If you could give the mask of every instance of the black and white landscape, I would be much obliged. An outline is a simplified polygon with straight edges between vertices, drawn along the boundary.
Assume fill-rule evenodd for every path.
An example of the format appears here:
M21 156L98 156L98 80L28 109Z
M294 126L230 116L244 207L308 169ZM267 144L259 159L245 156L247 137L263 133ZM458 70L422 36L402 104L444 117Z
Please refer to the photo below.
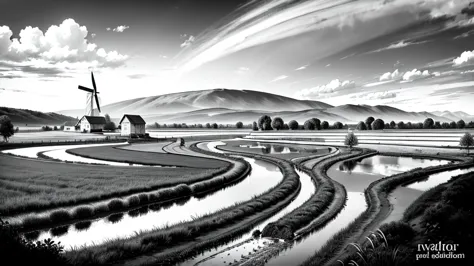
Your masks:
M473 265L473 228L474 158L471 151L474 145L474 4L471 0L338 0L192 0L128 1L18 0L0 2L0 265L261 265L274 266L345 265L362 266L397 265Z

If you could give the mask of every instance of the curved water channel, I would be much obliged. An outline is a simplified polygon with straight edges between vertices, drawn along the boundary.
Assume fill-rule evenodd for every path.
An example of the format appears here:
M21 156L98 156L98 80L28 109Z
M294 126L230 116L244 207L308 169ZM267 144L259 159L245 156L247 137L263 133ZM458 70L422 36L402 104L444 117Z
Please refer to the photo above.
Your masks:
M66 150L81 148L103 146L110 146L127 144L127 142L122 143L117 143L95 144L71 145L43 146L35 147L21 148L1 151L4 153L19 156L37 159L38 158L38 153L42 153L46 156L57 160L73 162L79 163L94 164L108 165L115 166L128 166L151 167L162 167L173 168L176 166L166 166L154 165L152 166L146 165L125 163L103 160L88 158L75 155L67 153Z
M171 204L165 206L158 204L154 204L132 211L125 213L114 214L108 217L94 220L89 223L79 223L73 226L64 226L45 231L40 232L36 239L44 239L51 238L56 241L60 241L67 249L95 244L100 244L112 239L129 237L134 235L138 232L145 231L172 225L186 221L190 221L197 217L212 213L224 208L231 206L236 203L249 200L256 195L260 194L275 186L282 180L283 176L277 166L260 160L244 158L252 166L252 171L248 177L236 184L218 191L207 197L191 197L180 202Z
M364 195L364 190L371 183L385 176L392 175L410 170L419 167L426 167L435 165L439 165L448 161L422 159L403 157L396 157L376 155L355 163L340 162L333 165L327 172L328 176L345 186L347 193L347 198L346 205L335 218L322 228L298 240L290 247L281 253L276 257L270 259L266 265L299 265L318 250L339 231L348 225L364 211L367 207Z

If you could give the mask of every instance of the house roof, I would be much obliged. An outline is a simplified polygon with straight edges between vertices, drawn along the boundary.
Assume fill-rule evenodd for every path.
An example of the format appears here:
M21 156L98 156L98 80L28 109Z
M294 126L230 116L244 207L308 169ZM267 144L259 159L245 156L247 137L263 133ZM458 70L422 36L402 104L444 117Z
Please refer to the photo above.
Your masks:
M79 122L75 121L69 120L71 121L67 121L62 124L64 126L68 126L68 127L77 125L77 123Z
M136 124L146 124L145 120L139 115L135 115L125 114L120 121L120 123L119 123L120 125L125 118L125 117L131 122L129 123Z
M83 116L83 118L82 118L78 121L76 125L79 124L80 121L85 118L90 124L100 124L105 125L106 123L105 117L99 116Z

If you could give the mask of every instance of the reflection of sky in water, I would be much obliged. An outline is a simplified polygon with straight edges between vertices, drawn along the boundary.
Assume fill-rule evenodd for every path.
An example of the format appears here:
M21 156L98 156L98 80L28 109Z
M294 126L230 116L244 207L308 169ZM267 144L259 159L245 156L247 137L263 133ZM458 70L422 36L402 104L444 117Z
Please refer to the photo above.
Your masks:
M385 156L377 155L367 158L366 158L359 162L350 162L352 161L341 163L339 165L339 170L350 173L361 173L387 176L396 174L410 170L414 168L421 167L435 166L440 164L442 162L438 160L421 159L415 158L405 157Z
M307 147L303 147L296 145L272 144L264 143L256 142L258 143L243 144L239 145L240 148L257 149L262 150L260 151L264 154L284 154L299 153L303 152L308 153L319 153L323 154L328 152L327 148L320 149Z
M88 147L104 146L108 146L124 144L126 143L107 143L105 144L96 144L74 145L64 145L48 146L32 147L26 148L22 148L7 150L1 151L4 153L10 153L18 156L22 156L32 158L37 158L37 153L46 151L61 150L72 149Z
M474 171L474 167L470 167L472 168L464 169L458 169L451 171L447 171L435 174L429 176L427 180L423 180L418 182L413 183L407 186L409 188L424 191L428 190L442 183L448 182L451 178L451 177L470 172L470 171Z
M67 248L74 246L89 245L93 243L98 244L102 243L108 239L131 236L138 232L168 225L172 225L184 221L188 221L195 217L214 212L223 208L228 207L237 202L245 201L250 199L255 195L260 194L279 183L282 179L282 175L279 171L278 167L270 164L265 167L260 166L266 164L263 162L256 164L254 159L245 159L252 165L252 171L250 176L235 185L219 191L208 197L202 198L197 198L193 197L180 206L178 204L174 204L168 208L136 215L132 212L122 216L110 217L94 221L88 230L79 231L74 227L69 228L68 233L58 237L52 237L51 232L42 232L39 239L52 238L56 241L60 241Z
M208 251L204 252L200 255L181 264L181 266L191 266L213 255L222 251L222 250L237 244L250 238L253 231L257 229L262 230L269 223L274 222L298 207L310 198L314 193L315 187L311 177L305 173L298 171L301 183L301 190L295 199L288 205L277 213L260 224L249 230L249 232L230 242ZM204 261L197 265L223 265L225 260L226 264L235 260L233 259L240 260L244 254L244 256L248 255L248 251L254 253L253 249L258 249L258 246L263 246L265 242L270 243L271 241L267 239L258 239L260 240L255 240L222 253L209 260Z
M287 265L299 265L323 246L327 241L331 239L333 235L345 227L351 222L367 208L364 195L364 193L348 192L346 205L336 217L335 219L331 221L325 226L319 230L314 232L307 237L294 243L293 247L282 252L276 257L269 260L266 265L276 266Z

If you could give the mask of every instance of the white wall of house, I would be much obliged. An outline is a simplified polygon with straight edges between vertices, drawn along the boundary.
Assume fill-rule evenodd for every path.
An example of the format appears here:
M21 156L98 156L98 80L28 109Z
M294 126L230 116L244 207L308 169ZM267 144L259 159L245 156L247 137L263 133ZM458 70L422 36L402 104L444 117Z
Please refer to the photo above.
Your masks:
M92 129L93 130L97 130L95 131L102 130L103 130L104 126L103 124L92 124L92 125L86 120L88 119L82 118L80 125L80 131L83 132L85 131L90 133Z
M127 117L125 117L121 124L121 135L124 136L128 136L131 134L145 134L145 125L143 124L133 124L129 121Z

